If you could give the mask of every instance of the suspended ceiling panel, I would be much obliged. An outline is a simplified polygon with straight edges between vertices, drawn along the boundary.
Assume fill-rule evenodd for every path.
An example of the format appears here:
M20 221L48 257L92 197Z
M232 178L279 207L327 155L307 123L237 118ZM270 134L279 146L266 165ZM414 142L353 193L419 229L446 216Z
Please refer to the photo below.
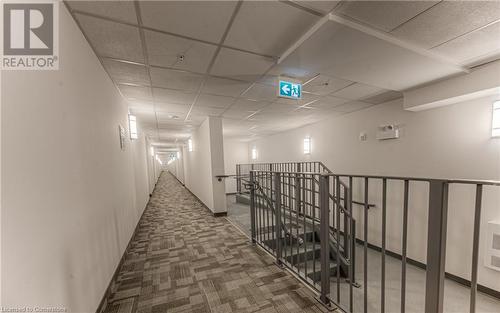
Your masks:
M312 26L320 17L284 3L276 2L270 2L264 5L259 1L244 1L238 13L225 42L226 45L266 55L276 56L282 53L301 36L303 32Z
M158 87L162 87L172 89L178 89L188 91L195 91L199 89L203 80L203 75L197 74L192 73L184 71L167 69L163 68L151 67L150 71L153 86Z
M143 85L149 85L149 77L147 72L147 68L143 65L123 62L117 61L110 59L103 59L103 65L107 71L116 83L129 83Z
M332 21L325 24L310 38L281 64L290 68L306 69L313 72L323 73L344 79L392 90L402 90L440 78L462 72L456 67L417 53L386 41Z
M139 1L142 19L145 26L185 36L216 43L220 41L230 19L236 5L236 1Z
M216 95L231 96L236 97L243 93L249 86L250 88L251 83L243 81L229 79L225 78L213 77L208 77L206 80L204 85L202 89L202 93L212 94Z
M163 33L144 30L145 34L146 48L148 52L149 63L153 65L185 70L200 73L205 73L216 49L216 46L169 35ZM184 60L180 63L179 56L184 55Z
M462 36L451 41L445 43L433 49L433 51L449 56L457 62L466 64L495 55L500 55L500 20L490 25L474 32Z
M133 1L123 0L118 1L101 1L98 5L93 1L71 1L71 7L75 10L79 11L93 14L133 24L137 24L137 19L135 10L135 6Z
M138 28L137 27L116 23L86 15L75 14L76 17L81 26L85 31L87 38L95 49L99 56L103 56L116 58L143 63L144 59L142 47Z
M273 59L249 53L225 48L222 48L215 62L211 72L212 75L220 76L253 82L266 72L274 62Z
M389 32L410 19L428 9L440 1L348 1L342 3L335 11L335 12L349 17L378 29Z
M396 37L413 42L424 48L431 48L497 20L500 19L500 1L442 1L442 2L412 19L392 32Z

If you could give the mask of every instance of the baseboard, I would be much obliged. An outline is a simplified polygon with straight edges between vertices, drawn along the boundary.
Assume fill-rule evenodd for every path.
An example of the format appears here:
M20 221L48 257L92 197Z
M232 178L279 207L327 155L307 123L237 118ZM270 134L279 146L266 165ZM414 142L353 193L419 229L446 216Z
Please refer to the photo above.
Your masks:
M215 217L222 217L227 216L227 212L213 212L209 207L205 205L203 201L196 196L189 188L184 185L184 188L200 203L206 210ZM175 177L174 175L171 176Z
M227 216L227 212L214 212L213 215L215 217L223 217Z
M238 193L236 192L229 192L231 193L226 193L226 195L235 195Z
M448 272L445 272L445 277L453 281L469 288L471 287L471 281L456 275L452 274ZM500 291L495 290L490 288L483 285L478 284L477 287L478 291L500 300ZM409 264L415 266L421 269L426 270L426 264L408 257L406 259L408 265ZM402 255L392 251L386 249L386 255L390 256L399 260L402 260ZM367 247L378 252L382 251L381 247L370 243L368 243ZM356 242L361 245L364 245L364 241L362 239L356 238Z

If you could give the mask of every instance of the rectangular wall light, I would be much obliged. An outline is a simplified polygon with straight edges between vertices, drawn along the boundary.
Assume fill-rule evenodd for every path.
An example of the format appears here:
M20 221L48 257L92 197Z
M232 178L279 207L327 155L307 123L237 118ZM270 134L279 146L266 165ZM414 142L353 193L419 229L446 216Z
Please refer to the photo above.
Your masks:
M257 150L255 147L253 148L252 148L251 152L251 156L252 160L256 160L258 155Z
M310 154L311 152L311 138L309 137L305 137L303 141L303 153L306 154Z
M192 139L189 139L188 142L188 151L191 152L193 151L193 144Z
M181 154L180 151L177 151L177 159L180 159L181 158Z
M129 125L130 139L133 140L138 139L137 123L136 116L129 114Z
M152 146L150 146L150 155L153 157L155 154L154 147Z
M492 137L500 137L500 100L493 102L492 111Z

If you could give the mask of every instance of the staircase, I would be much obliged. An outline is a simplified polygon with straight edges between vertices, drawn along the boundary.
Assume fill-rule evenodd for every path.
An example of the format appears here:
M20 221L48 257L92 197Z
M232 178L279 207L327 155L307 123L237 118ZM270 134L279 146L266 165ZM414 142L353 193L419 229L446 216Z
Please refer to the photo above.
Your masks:
M277 263L288 268L295 273L306 283L323 294L323 302L328 303L330 280L335 283L346 283L358 288L354 278L355 259L354 238L350 235L355 228L355 221L350 214L351 203L349 190L345 184L339 180L334 180L330 188L328 184L329 178L322 174L331 173L321 162L301 162L288 165L284 163L276 164L272 163L252 165L239 165L237 178L240 192L236 198L239 203L250 204L252 224L252 240L276 257ZM328 197L320 200L320 189L325 188L320 181L323 176L328 179L326 188ZM248 169L247 175L243 167ZM307 172L299 172L303 168ZM292 171L277 171L287 169Z

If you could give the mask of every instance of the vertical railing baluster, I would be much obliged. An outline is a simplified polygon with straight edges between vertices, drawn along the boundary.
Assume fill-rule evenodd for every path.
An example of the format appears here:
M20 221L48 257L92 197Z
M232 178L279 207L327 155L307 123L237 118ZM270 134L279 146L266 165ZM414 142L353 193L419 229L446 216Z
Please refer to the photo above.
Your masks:
M482 199L483 185L479 184L476 187L475 210L474 218L473 241L472 258L471 281L470 307L470 313L475 313L476 311L477 280L478 266L479 245L480 235L480 225L481 215Z
M403 222L402 245L402 256L401 289L401 310L400 308L401 313L405 313L406 303L406 274L407 252L407 239L408 217L408 213L409 191L409 180L404 180L404 189L403 212Z
M281 173L279 172L274 173L275 193L275 199L274 206L275 204L276 226L276 263L281 266L281 260L282 256L281 251L281 231L282 233L281 226Z
M329 176L321 175L319 176L320 188L320 243L321 249L320 253L321 273L321 282L320 299L324 304L329 305L330 303L329 297L330 291L330 276L329 263L330 259L329 248L329 217L328 219L329 211Z
M256 224L255 217L255 195L256 197L255 188L256 188L254 178L255 173L252 170L250 173L250 188L251 186L250 193L250 210L251 230L251 237L252 243L256 243L256 237L255 239L256 234L255 229L256 227L255 222Z
M350 282L349 289L349 309L351 313L355 312L354 311L353 304L353 285L355 282L355 260L356 246L355 248L356 240L356 230L355 221L353 216L352 203L353 178L349 175L349 189L346 197L348 197L348 204L349 206L348 211L350 215L350 241L349 270L349 278Z
M341 268L340 261L340 216L341 198L340 193L341 189L340 182L340 177L337 176L334 182L336 181L336 199L337 201L336 210L334 210L333 214L336 214L336 250L337 248L336 255L336 261L337 265L336 269L337 289L337 303L341 304L340 303L340 266ZM329 198L329 194L327 197ZM345 232L344 235L345 237Z
M364 282L364 288L363 303L364 313L368 313L368 273L367 269L368 257L368 211L369 207L368 200L368 192L369 190L368 185L369 181L368 177L365 177L364 182L364 221L364 262L363 266Z
M387 206L386 208L387 202L387 179L384 178L382 182L383 183L382 190L382 231L381 264L381 313L385 313L385 297L386 275L386 266L385 262L386 252L386 216Z

